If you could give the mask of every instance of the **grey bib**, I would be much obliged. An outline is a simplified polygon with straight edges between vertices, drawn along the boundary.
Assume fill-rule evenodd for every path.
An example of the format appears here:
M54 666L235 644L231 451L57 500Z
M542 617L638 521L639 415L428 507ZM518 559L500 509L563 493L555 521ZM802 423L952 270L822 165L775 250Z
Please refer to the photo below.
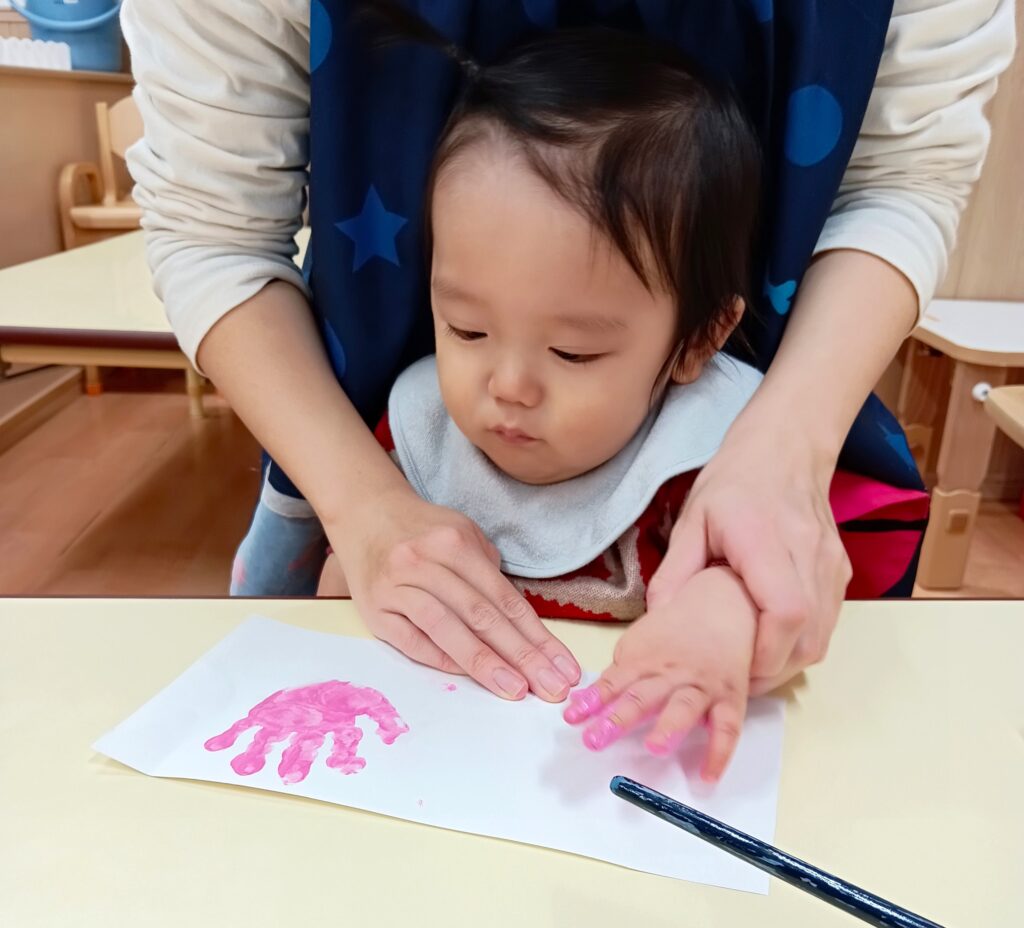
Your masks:
M763 379L758 370L721 352L713 357L694 384L669 386L662 406L647 418L630 442L615 456L596 469L573 479L546 486L526 485L501 471L461 433L447 413L440 392L434 355L420 360L403 372L394 385L389 400L389 420L398 462L417 494L428 501L460 511L477 523L501 554L503 572L521 577L542 578L558 577L589 564L635 524L662 485L671 478L704 465L720 446L727 430Z

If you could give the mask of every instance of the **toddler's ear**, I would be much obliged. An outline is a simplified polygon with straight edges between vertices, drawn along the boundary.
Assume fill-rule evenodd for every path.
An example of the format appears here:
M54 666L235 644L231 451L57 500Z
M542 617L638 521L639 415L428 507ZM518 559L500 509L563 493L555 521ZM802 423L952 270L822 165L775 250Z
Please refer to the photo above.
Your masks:
M740 321L745 310L745 301L742 297L736 296L729 310L721 315L714 328L710 339L699 348L685 352L676 360L671 372L671 381L680 385L694 382L700 375L704 367L714 354L720 351Z

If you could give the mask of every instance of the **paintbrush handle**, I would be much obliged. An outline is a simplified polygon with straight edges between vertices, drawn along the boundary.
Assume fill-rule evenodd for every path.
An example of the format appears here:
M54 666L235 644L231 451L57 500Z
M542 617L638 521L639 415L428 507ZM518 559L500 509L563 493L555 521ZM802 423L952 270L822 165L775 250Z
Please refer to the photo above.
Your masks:
M942 928L937 924L828 873L707 815L627 778L617 776L610 782L613 793L650 813L784 881L878 928Z

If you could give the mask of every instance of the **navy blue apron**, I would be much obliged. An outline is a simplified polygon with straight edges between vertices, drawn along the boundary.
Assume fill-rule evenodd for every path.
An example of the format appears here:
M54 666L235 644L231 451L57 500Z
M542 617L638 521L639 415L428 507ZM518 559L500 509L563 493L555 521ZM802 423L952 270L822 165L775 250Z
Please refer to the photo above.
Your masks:
M755 311L744 320L744 333L753 350L752 363L765 370L779 346L795 293L836 195L860 128L882 51L893 0L474 0L408 0L408 5L484 64L538 31L596 23L647 32L674 43L718 80L731 84L746 109L760 139L767 168L760 238L754 261ZM313 232L303 271L313 293L313 309L334 373L371 429L382 415L393 380L408 364L434 350L422 232L424 190L433 150L459 87L460 70L436 49L414 46L372 49L364 28L351 24L351 0L311 0L310 224ZM922 489L921 480L898 422L875 397L869 398L852 428L840 461L848 469L900 487ZM271 461L269 479L274 488L294 497L300 495L287 476ZM894 592L909 592L905 581Z

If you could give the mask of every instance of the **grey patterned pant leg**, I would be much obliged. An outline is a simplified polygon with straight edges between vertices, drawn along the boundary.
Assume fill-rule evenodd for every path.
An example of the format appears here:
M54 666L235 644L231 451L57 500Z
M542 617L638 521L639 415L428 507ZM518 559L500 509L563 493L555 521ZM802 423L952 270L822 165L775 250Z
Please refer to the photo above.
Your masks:
M323 527L307 501L286 496L277 491L265 480L251 525L236 554L232 570L230 592L231 596L302 596L315 594L326 554L327 540Z

